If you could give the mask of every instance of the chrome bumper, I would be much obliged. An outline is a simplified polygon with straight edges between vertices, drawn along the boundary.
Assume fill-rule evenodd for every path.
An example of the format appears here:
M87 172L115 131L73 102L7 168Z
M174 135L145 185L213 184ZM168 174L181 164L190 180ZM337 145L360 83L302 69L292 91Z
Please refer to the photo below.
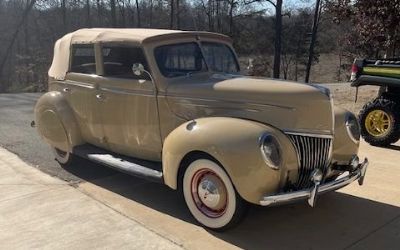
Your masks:
M356 180L358 180L359 186L363 184L364 179L368 165L368 160L366 157L363 162L359 164L357 168L348 174L348 175L328 183L321 184L317 181L314 181L315 186L309 189L291 192L268 196L263 197L261 201L259 205L266 206L276 205L284 203L288 203L299 200L303 200L307 199L310 206L314 207L316 203L316 199L318 195L331 191L339 189L351 183Z

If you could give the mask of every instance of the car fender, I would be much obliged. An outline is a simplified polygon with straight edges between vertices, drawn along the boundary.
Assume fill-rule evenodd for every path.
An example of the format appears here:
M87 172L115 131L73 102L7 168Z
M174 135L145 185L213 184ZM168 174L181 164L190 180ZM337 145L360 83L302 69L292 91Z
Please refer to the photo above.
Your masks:
M71 152L73 147L83 143L78 125L73 112L66 99L59 91L51 91L40 97L36 104L34 111L36 127L39 133L48 144L61 150Z
M209 155L220 163L230 177L236 189L243 199L253 203L258 204L261 197L266 194L273 194L284 188L285 183L291 182L295 182L298 172L298 159L293 145L287 136L277 129L270 126L253 121L235 118L221 117L210 117L197 119L183 124L171 132L164 141L163 153L162 157L163 165L164 180L165 184L174 189L178 188L179 175L183 173L178 170L185 168L184 164L186 157L193 157L200 152ZM282 156L283 160L281 170L274 170L267 166L262 156L259 142L260 136L267 132L273 134L278 140L282 150Z
M334 110L335 114L335 126L334 130L335 132L335 136L333 141L332 162L337 164L342 165L348 164L352 157L353 156L358 154L359 146L360 142L352 140L347 131L346 124L346 120L348 115L350 115L350 111L336 106Z

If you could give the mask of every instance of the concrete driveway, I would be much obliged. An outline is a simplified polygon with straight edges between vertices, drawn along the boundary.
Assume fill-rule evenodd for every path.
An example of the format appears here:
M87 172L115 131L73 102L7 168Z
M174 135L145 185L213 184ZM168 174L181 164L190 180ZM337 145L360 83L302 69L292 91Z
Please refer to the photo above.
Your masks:
M355 183L339 191L322 196L318 201L317 207L313 209L304 203L272 208L251 207L248 216L238 227L223 233L217 233L205 230L197 225L188 212L183 201L178 194L163 186L122 175L79 184L78 189L127 216L146 225L159 233L189 249L215 249L237 247L248 249L400 249L400 153L397 146L390 149L375 148L363 143L361 149L361 155L369 155L370 165L364 186L360 187ZM78 170L75 174L80 175Z
M140 226L160 237L156 238L140 232L132 236L124 231L125 237L117 237L122 246L127 246L137 238L148 237L149 241L165 240L174 246L192 249L212 249L231 248L262 249L400 249L400 145L386 149L374 147L362 143L360 153L369 157L370 163L364 186L360 187L355 183L339 191L322 196L319 200L316 208L310 208L304 203L271 208L251 207L247 218L237 227L227 232L217 233L203 229L192 218L179 194L162 185L151 183L95 165L83 160L77 165L67 169L62 169L54 162L47 146L42 143L28 125L32 116L32 107L36 96L30 95L0 95L0 145L18 154L23 160L49 174L65 180L74 187L75 191L86 195L91 201L104 207L105 215L110 218L109 234L102 236L113 238L117 232L112 230L112 223ZM29 236L44 242L56 241L60 238L47 239L38 232ZM101 223L95 222L86 228L101 232ZM33 221L32 227L48 230L48 224L35 225ZM90 211L88 207L79 207L76 203L73 209L80 211ZM60 234L66 233L62 228L55 227L51 229ZM38 210L26 208L25 213L31 213L33 217ZM103 220L102 216L93 216L92 220ZM109 248L116 246L104 243L103 248ZM0 212L5 213L1 208L5 204L0 199ZM66 225L74 225L73 221L65 220ZM46 206L46 200L42 200L41 207ZM95 240L87 236L86 241ZM114 218L113 213L122 215ZM52 207L49 201L47 209ZM53 246L62 247L61 243ZM80 242L85 242L84 236ZM133 247L140 248L139 244ZM8 187L0 185L3 189Z

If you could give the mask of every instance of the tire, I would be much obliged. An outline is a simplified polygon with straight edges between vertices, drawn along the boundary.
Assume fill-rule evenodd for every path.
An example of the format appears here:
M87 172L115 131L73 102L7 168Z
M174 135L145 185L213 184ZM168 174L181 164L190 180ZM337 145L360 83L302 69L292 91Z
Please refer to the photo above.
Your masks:
M360 112L359 117L361 128L361 134L367 143L376 146L387 146L394 143L400 139L400 112L399 105L394 101L388 98L380 97L371 102L367 103Z
M240 196L235 189L228 175L220 165L209 159L199 159L190 163L183 176L182 185L184 198L188 208L196 220L204 226L215 231L223 231L237 225L243 218L247 210L247 204ZM213 191L215 195L211 194L209 193Z
M66 152L57 148L52 148L55 158L56 161L61 165L66 167L71 165L75 162L75 158L76 158L72 153L68 152Z

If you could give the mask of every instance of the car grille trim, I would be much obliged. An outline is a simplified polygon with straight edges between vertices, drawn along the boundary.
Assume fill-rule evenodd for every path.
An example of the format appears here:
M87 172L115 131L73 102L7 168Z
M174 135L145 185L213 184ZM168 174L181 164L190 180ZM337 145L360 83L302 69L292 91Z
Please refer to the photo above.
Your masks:
M299 171L297 182L294 185L296 189L299 189L311 187L313 184L310 178L311 173L317 168L321 170L325 175L328 169L330 162L332 142L332 138L327 137L325 136L321 137L300 135L294 134L288 134L288 135L294 146L298 155Z

